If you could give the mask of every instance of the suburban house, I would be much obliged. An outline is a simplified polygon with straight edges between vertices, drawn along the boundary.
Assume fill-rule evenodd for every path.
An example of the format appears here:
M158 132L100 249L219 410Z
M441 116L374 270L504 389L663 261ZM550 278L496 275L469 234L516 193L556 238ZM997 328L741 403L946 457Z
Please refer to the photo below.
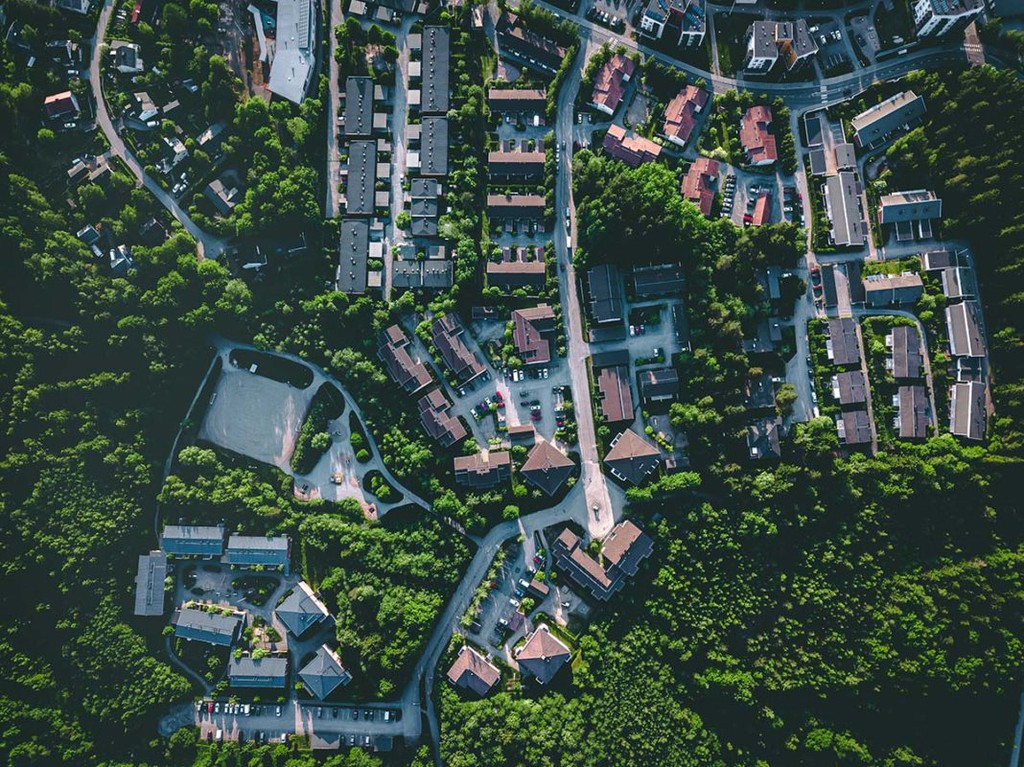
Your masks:
M417 406L421 422L430 437L443 447L448 447L466 437L468 433L465 427L459 419L451 415L451 404L440 388L435 388L418 400Z
M768 73L781 58L787 71L792 71L801 65L817 52L818 47L809 31L807 23L803 18L795 21L782 21L760 20L753 22L748 29L746 36L747 48L743 67L748 71L756 73Z
M705 216L711 216L718 180L719 166L717 161L704 157L698 157L690 166L682 182L681 191L683 197L697 205Z
M839 402L843 406L862 404L866 402L867 386L863 371L858 370L840 372L832 377L832 389L833 395Z
M886 344L891 348L891 357L887 365L896 380L909 379L917 379L922 377L923 361L920 336L916 327L908 326L896 326L886 338Z
M822 190L826 215L830 223L830 236L834 245L841 247L860 247L865 244L867 235L862 207L860 186L854 172L842 172L826 178Z
M450 30L449 26L427 26L423 28L422 38L423 44L421 66L422 85L420 105L420 110L422 115L446 115L449 109Z
M161 109L153 100L146 91L133 93L130 110L133 117L141 122L148 123L160 115Z
M543 115L546 109L547 95L543 89L513 89L491 88L488 93L489 106L492 114L513 115Z
M681 264L660 264L646 266L634 265L633 270L633 279L634 291L638 299L646 299L666 295L678 294L686 287L685 274Z
M759 419L747 426L747 443L749 456L753 460L780 459L782 454L780 439L781 420L777 417Z
M670 39L674 37L678 46L686 48L699 47L703 43L706 32L705 0L648 0L640 21L640 31L643 36L661 40L668 30Z
M915 126L924 116L926 109L924 99L911 91L906 91L897 94L870 108L851 119L850 124L854 132L854 143L861 148L868 148L899 131Z
M635 485L639 485L661 465L661 455L659 449L628 427L614 438L604 459L605 464L612 476L621 481Z
M566 50L555 42L525 27L515 13L505 12L499 19L496 25L498 43L502 53L530 69L550 75L556 74L566 54Z
M629 370L628 363L624 365L606 365L599 367L595 364L594 369L599 400L600 415L610 424L632 421L635 413L635 407L629 382Z
M543 221L545 205L545 196L533 194L487 194L487 209L488 217L493 220L524 220Z
M866 307L881 307L895 305L913 304L917 302L923 293L923 281L918 273L910 272L898 274L876 274L863 277L863 284Z
M268 86L272 93L297 104L301 103L307 91L313 71L316 67L316 39L317 21L314 0L278 0L276 15L276 42Z
M512 312L513 332L513 344L517 355L524 365L547 364L551 359L551 345L555 330L554 311L548 304L541 304L535 307L516 310Z
M375 209L376 163L376 143L371 140L354 140L349 142L348 151L348 163L345 200L346 204L346 215L351 216L371 216Z
M543 288L546 280L546 266L543 260L531 261L488 261L486 269L488 287L498 287L505 290L527 289L536 292Z
M745 387L744 406L749 410L761 410L774 409L776 404L774 383L770 374L765 371L758 374L749 375Z
M612 157L625 163L631 167L636 167L644 163L657 160L661 153L661 146L647 138L616 124L611 124L608 129L602 143L604 150Z
M413 394L428 386L434 379L421 361L414 361L410 353L410 340L398 324L391 326L380 334L378 346L378 358L382 361L390 376L407 394Z
M846 410L836 417L837 433L841 444L852 445L860 445L870 443L872 438L872 429L866 410Z
M272 657L254 658L246 656L240 657L232 656L229 661L228 676L230 686L238 688L281 689L286 687L288 678L288 662L287 657Z
M746 161L750 165L759 166L772 165L778 158L776 138L771 132L773 116L770 108L764 105L758 105L747 108L741 119L740 130L740 142L744 152Z
M575 471L575 465L571 459L559 450L551 443L542 439L538 439L520 470L523 480L528 484L540 490L549 496L554 495Z
M344 125L344 135L348 138L371 138L373 131L373 120L374 86L373 79L368 76L348 76L345 83Z
M899 387L898 391L894 398L894 403L897 408L897 413L895 426L898 430L900 439L923 439L928 436L929 416L930 409L927 395L924 386L918 385L905 385Z
M493 487L508 480L511 476L511 457L507 451L491 451L487 453L480 452L469 456L458 456L454 458L454 475L457 483L476 489Z
M252 567L281 568L286 574L289 570L290 558L290 540L288 536L250 536L231 534L228 539L227 548L222 562L231 566Z
M135 598L134 615L139 616L160 616L164 613L165 599L165 581L168 573L167 554L160 550L155 550L145 554L139 555L137 571L135 582Z
M941 270L940 274L944 295L950 302L977 297L977 282L973 270L965 267L949 267Z
M625 520L613 528L602 544L599 559L595 559L588 554L580 538L568 528L564 529L552 546L556 566L571 577L576 583L589 591L594 598L605 601L621 589L627 577L635 576L640 563L653 551L653 541L630 520Z
M410 185L411 211L411 232L414 237L434 237L438 235L439 198L441 191L440 183L436 179L416 177L411 180Z
M782 340L782 331L781 322L777 317L763 318L755 327L753 335L745 338L742 342L742 348L749 355L774 354Z
M916 238L929 240L932 236L932 221L940 219L942 210L941 199L931 190L915 190L913 191L900 191L880 196L879 204L879 221L882 226L895 226L897 241L906 241Z
M161 536L161 549L169 555L180 557L193 557L210 558L219 557L223 554L224 546L224 527L222 523L215 526L180 525L166 525Z
M673 401L679 394L679 376L675 368L665 368L653 370L644 370L637 373L640 394L642 402L647 406L660 402Z
M485 367L468 346L464 337L464 327L456 314L449 313L433 321L431 328L431 337L434 345L440 354L445 365L458 383L463 384L485 372Z
M204 195L214 207L219 216L228 216L240 200L241 196L239 189L235 186L230 186L221 178L216 178L204 187Z
M517 178L521 179L538 178L543 176L545 161L545 151L490 151L488 155L488 176L493 180Z
M699 114L703 111L709 100L709 92L703 88L689 84L673 97L666 107L662 133L667 140L680 147L685 147L692 136L697 124Z
M515 657L523 677L532 676L541 684L547 684L570 658L571 654L570 649L552 634L546 625L541 624L527 640L525 644L516 651Z
M370 245L370 224L366 219L356 218L343 218L339 227L339 261L336 271L336 288L341 292L353 295L360 295L366 292L368 284L367 270Z
M856 321L851 318L841 318L828 320L828 338L826 345L828 355L835 366L860 365L861 355Z
M984 339L981 332L978 320L980 308L976 301L965 301L946 307L946 323L949 340L950 352L954 357L984 357L986 353Z
M950 401L950 432L956 436L973 440L982 440L985 436L987 417L985 387L982 383L975 381L955 383L951 388Z
M621 277L618 267L613 264L598 264L586 272L589 297L589 303L590 315L593 322L599 324L622 321L624 316L621 292Z
M76 96L69 90L51 95L44 98L43 107L46 118L53 122L76 120L80 114L80 109Z
M144 63L141 54L141 48L138 44L120 40L110 42L110 56L113 67L122 74L140 74L145 71Z
M500 672L498 668L478 652L467 645L463 645L460 649L457 658L447 672L447 678L455 687L470 691L481 697L487 694L500 679Z
M297 585L277 607L274 612L275 616L296 638L300 638L312 629L321 625L330 617L328 609L316 595L305 581L300 581Z
M834 146L834 151L836 167L838 171L856 170L856 161L855 148L853 144L848 142L838 144Z
M440 290L450 287L453 283L453 262L449 260L436 260L428 258L427 260L415 260L393 261L392 266L391 280L393 289L399 288L415 290Z
M985 11L984 0L917 0L913 5L913 14L915 27L918 38L945 36L962 31Z
M635 71L636 65L634 61L624 54L619 53L611 56L600 69L597 74L590 101L590 105L597 110L610 116L614 114L622 100L628 83Z
M339 656L325 644L319 647L312 658L299 672L299 677L307 690L314 698L324 700L339 687L349 684L352 679L351 673L345 669Z
M218 646L229 647L233 644L244 624L244 613L232 612L225 614L219 610L212 612L192 606L184 605L176 611L173 621L175 636L190 641L198 641Z

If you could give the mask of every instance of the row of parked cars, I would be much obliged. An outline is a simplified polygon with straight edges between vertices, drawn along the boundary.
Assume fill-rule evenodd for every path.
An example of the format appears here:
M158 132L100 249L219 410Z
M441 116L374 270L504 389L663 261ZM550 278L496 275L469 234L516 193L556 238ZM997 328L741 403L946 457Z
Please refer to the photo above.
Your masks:
M735 201L736 185L736 176L732 174L728 174L725 179L722 186L723 200L721 210L721 216L727 218L731 218Z

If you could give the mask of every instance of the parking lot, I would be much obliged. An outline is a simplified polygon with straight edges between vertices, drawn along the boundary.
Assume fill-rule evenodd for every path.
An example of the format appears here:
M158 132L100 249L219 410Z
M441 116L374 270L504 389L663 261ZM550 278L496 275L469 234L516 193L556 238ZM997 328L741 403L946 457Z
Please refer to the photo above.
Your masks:
M819 47L817 60L826 76L837 74L844 71L851 71L854 65L851 59L852 51L846 38L846 32L836 20L822 20L809 26L810 33Z

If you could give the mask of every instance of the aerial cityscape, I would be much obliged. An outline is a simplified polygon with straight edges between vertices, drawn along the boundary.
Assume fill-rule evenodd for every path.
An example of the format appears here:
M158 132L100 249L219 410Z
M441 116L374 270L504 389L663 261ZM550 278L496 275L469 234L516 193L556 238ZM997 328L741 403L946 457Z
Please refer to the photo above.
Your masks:
M0 767L840 767L1024 767L1024 0L0 0L0 170L2 353L0 495L2 585Z

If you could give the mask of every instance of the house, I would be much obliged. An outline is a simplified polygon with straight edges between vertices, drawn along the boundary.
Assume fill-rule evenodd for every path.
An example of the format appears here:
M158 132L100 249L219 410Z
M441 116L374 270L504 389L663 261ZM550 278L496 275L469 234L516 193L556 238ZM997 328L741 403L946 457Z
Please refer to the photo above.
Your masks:
M972 269L964 267L950 267L941 270L940 276L945 297L951 302L960 300L977 298L977 281Z
M542 221L544 216L545 199L542 195L530 194L487 194L487 216L493 220L521 220Z
M916 385L905 385L899 387L898 392L894 397L897 408L896 424L901 439L925 439L928 435L928 428L930 420L928 400L924 386Z
M497 22L496 29L498 43L502 54L529 68L547 75L555 75L567 54L566 49L551 40L527 28L516 14L505 11Z
M339 262L336 271L336 282L338 291L352 295L363 295L367 288L367 268L370 245L370 227L367 219L357 218L343 218L339 227Z
M549 496L554 495L570 477L576 468L572 460L556 448L553 444L542 439L538 439L520 470L523 480L528 484L540 490Z
M618 267L613 264L600 264L587 271L587 281L590 299L589 304L591 319L598 324L614 322L621 322L623 318L623 306L621 294L621 277Z
M419 399L417 406L421 422L428 435L443 447L449 447L460 440L465 439L468 433L465 427L457 417L453 417L450 412L451 404L440 389L434 389Z
M457 658L447 672L448 679L456 687L470 691L481 697L486 695L500 679L500 673L499 669L478 652L467 645L463 645L460 649Z
M82 15L87 15L91 8L91 0L54 0L55 7L70 11Z
M853 172L842 172L827 177L822 189L826 215L830 223L830 236L834 245L841 247L862 247L866 241L866 232L860 194L860 187Z
M329 618L329 611L322 601L317 597L308 584L304 581L300 581L288 595L277 607L274 612L275 616L296 638L300 638L312 629L321 625Z
M828 338L826 345L829 358L835 366L860 365L861 356L856 321L851 318L841 318L828 321Z
M552 546L556 566L582 587L588 590L594 598L605 601L621 589L627 577L635 576L641 562L649 556L653 549L653 541L630 520L625 520L613 528L602 544L599 561L590 556L582 544L582 540L568 528L564 529Z
M422 361L414 361L411 355L409 339L403 330L396 324L391 326L381 333L378 343L378 357L384 365L392 379L408 394L414 394L427 386L434 380Z
M313 0L278 0L276 14L276 42L268 86L271 92L296 104L301 103L308 89L313 71L316 67L316 33L317 27L316 10Z
M394 289L429 290L443 290L452 286L453 282L453 262L449 260L439 260L429 259L422 261L418 260L394 261L392 265L391 284Z
M159 106L157 105L146 91L132 93L132 99L131 112L134 118L144 123L149 123L159 116L161 111Z
M835 275L836 269L836 264L821 264L820 271L824 305L826 309L835 308L838 306L838 293Z
M289 571L290 557L290 540L287 535L277 536L250 536L231 534L228 539L227 549L222 561L228 565L244 567L280 568L286 573Z
M631 167L636 167L646 162L651 162L657 160L661 152L660 145L632 131L628 131L620 125L612 124L608 128L602 143L604 150L612 157L625 163Z
M923 268L927 271L941 270L946 268L959 267L963 265L960 261L959 254L948 250L938 250L934 251L928 251L920 256Z
M810 168L812 176L822 176L826 175L828 170L825 151L822 147L813 148L809 153Z
M747 426L747 442L749 457L754 460L780 459L782 454L779 433L781 425L781 419L776 417L759 419Z
M867 412L863 410L846 410L836 417L837 430L840 443L848 445L858 445L870 443L872 439L872 431Z
M210 182L204 189L204 195L210 202L221 216L228 216L240 200L241 196L237 187L227 185L222 178L217 178Z
M509 115L542 115L546 112L547 95L544 89L513 89L491 88L488 93L489 106L492 114Z
M647 299L664 295L677 294L684 290L686 284L684 271L681 264L661 264L646 266L633 266L633 279L634 291L638 299Z
M438 230L437 225L439 213L439 204L438 200L441 192L441 186L437 179L416 177L411 180L410 185L412 231L413 237L432 237L437 236Z
M661 465L661 455L659 449L637 434L632 428L627 428L614 438L604 459L605 465L616 479L638 486Z
M922 377L923 361L920 336L916 327L910 326L895 326L886 340L887 346L891 347L891 358L887 366L897 380L908 379L917 379Z
M423 33L422 70L422 82L420 112L424 115L446 115L449 109L450 30L449 26L424 26Z
M665 116L662 128L662 135L670 142L680 147L685 147L692 136L697 124L699 114L703 111L710 98L707 89L689 84L674 96L665 109Z
M352 679L351 673L344 667L340 658L337 653L324 644L319 647L311 659L299 672L299 677L307 690L315 699L324 700L339 687L349 684Z
M741 119L740 132L740 141L747 163L756 166L764 166L773 164L778 158L776 138L771 132L773 116L769 107L762 105L757 105L748 108L744 113Z
M866 403L867 384L862 370L846 371L838 373L832 377L832 388L833 396L839 401L841 406L860 404Z
M864 277L863 282L866 306L871 307L912 304L917 302L923 293L923 281L918 273L908 272L898 274L875 274Z
M946 318L947 332L949 339L950 353L956 357L982 357L986 356L985 342L979 326L978 317L980 313L980 307L976 301L965 301L946 307Z
M699 47L703 43L706 31L705 0L648 0L640 21L640 29L641 35L659 40L663 39L665 32L670 31L670 39L677 34L676 43L679 47L690 48Z
M488 153L488 171L491 180L516 178L525 179L542 177L544 172L545 158L545 151L493 151Z
M985 11L984 0L917 0L913 5L914 23L918 38L941 37L961 32Z
M950 402L950 431L953 435L972 440L982 440L985 436L987 419L985 385L976 381L956 383L951 387Z
M780 320L776 317L764 318L757 323L753 336L743 339L741 346L745 353L752 355L771 354L775 352L782 340L782 330Z
M240 688L265 689L282 689L287 686L288 674L288 657L271 657L255 658L246 656L240 657L232 656L229 661L228 676L230 687Z
M747 44L744 67L747 71L757 73L768 73L780 59L783 61L787 72L796 69L818 52L818 47L810 33L807 23L803 18L792 21L781 21L759 20L752 23L748 29L746 38Z
M345 85L346 91L344 111L344 135L349 138L370 138L373 132L373 109L374 99L373 94L374 86L373 79L368 76L348 76Z
M224 549L224 524L214 526L178 525L166 525L161 536L161 549L170 556L211 558L221 556Z
M635 71L636 65L634 61L624 54L620 53L610 57L599 70L596 76L590 101L590 105L597 110L611 116L615 113L623 98L627 85Z
M76 96L69 90L44 97L43 107L45 115L48 120L54 122L70 121L77 120L80 115L80 108Z
M511 475L511 461L510 454L506 451L491 451L486 453L482 452L469 456L458 456L454 458L454 471L456 483L476 489L489 488L507 481Z
M141 54L141 48L138 44L120 40L110 42L110 56L113 67L123 74L139 74L145 71L143 60Z
M546 276L546 267L544 261L540 260L533 261L512 261L488 262L486 269L488 286L498 287L505 290L528 289L536 292L544 287Z
M571 657L570 649L552 634L546 625L542 624L527 639L526 643L516 651L515 656L520 671L524 678L530 676L534 677L540 684L547 684Z
M88 225L77 232L76 237L88 247L91 247L95 245L100 241L101 237L100 233L91 225Z
M629 372L628 365L615 365L602 367L598 370L595 365L596 385L600 402L599 406L601 414L608 423L616 423L633 420L635 408L629 383Z
M422 175L428 177L442 177L448 174L448 153L449 135L447 118L440 116L428 116L421 119L419 165L415 169Z
M679 392L679 381L678 372L673 368L663 368L665 369L646 370L637 373L639 390L641 399L645 406L660 402L675 400Z
M774 408L776 403L774 385L771 375L765 371L757 375L749 375L745 387L745 407L750 410L763 410Z
M855 148L853 144L845 142L835 145L834 151L836 166L837 170L843 171L856 170L856 163Z
M770 222L772 209L771 208L771 193L763 193L757 197L751 221L751 226L759 226L764 225Z
M450 313L434 320L431 326L431 337L434 345L440 354L445 365L459 384L464 384L485 372L485 367L467 345L464 335L464 327L456 314Z
M536 431L532 424L526 423L518 425L510 425L508 428L508 434L509 440L512 445L518 445L533 446L536 438Z
M608 562L606 570L614 579L621 575L631 577L635 576L642 561L651 555L653 548L653 540L648 536L631 520L624 520L615 526L604 540L601 550L601 557Z
M375 209L376 163L376 144L371 140L355 140L348 143L348 166L346 188L346 216L371 216Z
M176 612L173 621L175 636L190 641L198 641L217 646L230 647L237 637L244 623L244 614L230 611L223 612L217 607L214 612L183 604Z
M915 238L928 239L932 237L931 221L941 219L941 201L932 190L914 190L912 191L901 191L883 195L879 199L879 221L882 226L895 226L897 241L907 241Z
M719 166L717 161L704 157L698 157L690 166L683 180L681 187L681 193L684 198L696 204L705 216L711 216L718 180Z
M165 582L168 571L167 554L159 549L139 556L135 583L135 597L134 616L160 616L164 613L165 595Z
M885 140L896 132L905 130L917 124L924 116L926 109L924 99L911 91L906 91L897 94L868 109L851 119L850 124L854 132L854 143L861 148L868 148L881 141Z
M539 365L551 362L551 345L555 329L554 314L553 308L545 303L535 307L512 311L513 331L513 342L517 355L524 365Z

